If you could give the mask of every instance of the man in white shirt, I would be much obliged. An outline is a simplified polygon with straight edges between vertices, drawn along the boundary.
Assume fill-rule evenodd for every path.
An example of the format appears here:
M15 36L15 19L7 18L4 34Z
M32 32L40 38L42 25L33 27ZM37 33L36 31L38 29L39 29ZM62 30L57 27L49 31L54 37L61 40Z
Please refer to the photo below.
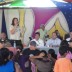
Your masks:
M37 32L35 34L35 39L34 39L30 41L35 41L38 47L43 47L44 45L44 43L42 39L40 39L40 34L41 33Z
M69 41L72 40L72 32L70 32L70 37L65 40Z
M52 34L52 38L47 41L46 44L47 47L59 47L61 42L62 41L58 38L57 37L56 33L54 31Z

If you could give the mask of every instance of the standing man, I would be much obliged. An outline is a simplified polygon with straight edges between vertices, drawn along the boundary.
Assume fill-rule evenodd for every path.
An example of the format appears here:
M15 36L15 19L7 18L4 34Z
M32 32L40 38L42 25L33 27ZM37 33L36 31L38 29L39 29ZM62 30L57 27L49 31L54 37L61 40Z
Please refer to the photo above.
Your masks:
M45 36L47 36L47 30L45 30L45 26L42 24L41 23L40 27L41 28L35 31L40 33L40 38L43 40L45 40Z

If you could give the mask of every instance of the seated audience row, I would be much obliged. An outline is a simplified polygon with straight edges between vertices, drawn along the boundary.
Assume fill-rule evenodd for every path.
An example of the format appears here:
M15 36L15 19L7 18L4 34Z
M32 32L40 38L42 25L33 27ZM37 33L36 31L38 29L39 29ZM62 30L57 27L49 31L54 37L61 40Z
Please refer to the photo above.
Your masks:
M41 38L40 40L40 33L38 32L35 33L35 38L30 41L35 41L38 47L44 47L42 46L53 47L59 47L61 42L61 41L58 37L56 33L57 32L53 32L52 34L52 38L47 40L45 43ZM1 33L0 39L0 43L1 41L3 43L5 47L9 47L13 46L10 41L9 38L8 40L5 33ZM72 32L70 32L70 38L65 39L68 41L71 40L72 36Z

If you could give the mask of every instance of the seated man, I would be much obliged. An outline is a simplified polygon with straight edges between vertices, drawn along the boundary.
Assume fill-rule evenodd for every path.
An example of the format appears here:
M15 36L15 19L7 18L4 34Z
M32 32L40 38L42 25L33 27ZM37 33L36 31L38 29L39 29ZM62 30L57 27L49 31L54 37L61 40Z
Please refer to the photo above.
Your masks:
M58 38L57 37L56 33L54 31L52 34L52 38L47 41L46 44L47 47L59 47L61 42L62 41Z
M7 38L5 33L3 32L2 31L0 38L0 42L4 43L4 46L7 47L11 47L11 44Z
M35 39L34 39L30 41L35 41L38 47L43 47L44 45L44 43L42 39L40 39L40 34L41 33L37 32L35 34Z

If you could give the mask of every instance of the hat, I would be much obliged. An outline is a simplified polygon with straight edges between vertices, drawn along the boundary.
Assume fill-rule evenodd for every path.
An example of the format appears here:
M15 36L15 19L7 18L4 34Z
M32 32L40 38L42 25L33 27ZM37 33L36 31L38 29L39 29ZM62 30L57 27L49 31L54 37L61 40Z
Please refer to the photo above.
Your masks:
M36 42L35 41L31 41L30 44L30 45L35 46L36 46Z

